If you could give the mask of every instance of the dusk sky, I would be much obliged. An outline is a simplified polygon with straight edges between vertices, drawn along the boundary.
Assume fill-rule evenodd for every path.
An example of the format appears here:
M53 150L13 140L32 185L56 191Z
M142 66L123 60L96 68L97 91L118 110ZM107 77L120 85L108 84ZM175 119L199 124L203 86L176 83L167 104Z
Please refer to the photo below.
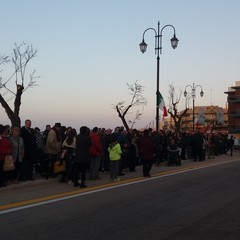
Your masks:
M240 38L240 17L239 13L240 5L239 0L144 0L91 0L87 1L79 0L1 0L1 34L0 55L11 54L15 44L19 44L23 41L37 49L37 56L30 62L29 67L30 72L36 69L36 75L41 76L37 80L37 86L28 90L23 94L20 114L23 125L25 119L32 119L32 128L37 126L44 131L46 123L52 125L56 122L60 122L66 126L73 126L78 130L80 126L113 128L122 124L112 105L124 100L127 105L131 98L126 83L133 84L137 80L144 88L144 95L148 102L140 121L135 124L135 128L143 128L155 120L156 77L157 63L154 48L154 42L155 36L153 31L148 31L145 35L145 41L148 45L147 53L142 54L139 49L139 44L142 40L142 34L149 27L157 29L158 20L162 27L168 24L174 25L179 43L177 49L171 49L170 40L174 34L172 28L165 28L163 32L163 47L160 59L160 90L168 109L169 85L173 83L177 94L184 91L186 85L202 85L205 96L200 97L200 89L197 88L196 106L205 105L217 105L221 107L226 107L227 95L223 93L240 80L240 71L239 62L240 50L238 42ZM11 124L4 110L0 105L0 124ZM185 100L183 93L179 106L179 112L185 108ZM2 76L8 75L3 71L11 71L5 66L0 66ZM127 117L128 121L134 119L134 110ZM13 107L13 100L9 100L9 105ZM189 107L193 107L190 99Z

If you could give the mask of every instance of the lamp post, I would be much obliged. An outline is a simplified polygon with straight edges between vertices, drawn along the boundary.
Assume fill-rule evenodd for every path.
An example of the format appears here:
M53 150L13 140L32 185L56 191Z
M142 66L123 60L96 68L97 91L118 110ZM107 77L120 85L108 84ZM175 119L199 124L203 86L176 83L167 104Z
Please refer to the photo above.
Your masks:
M143 32L143 36L142 41L139 45L140 47L140 51L143 53L145 53L147 49L147 45L144 40L144 36L147 31L149 30L153 30L155 33L155 55L157 55L157 81L156 100L156 132L160 131L159 130L159 107L160 101L159 82L159 77L160 63L159 65L160 60L160 56L159 56L162 52L162 34L163 30L167 27L172 27L174 31L174 35L173 36L170 40L171 41L171 45L173 48L174 50L177 46L179 41L176 37L175 30L174 26L170 25L169 24L162 27L160 31L160 23L158 20L158 27L157 31L153 28L148 28Z
M195 112L194 110L195 104L196 92L196 88L199 87L201 88L200 96L203 97L204 94L203 89L201 85L197 85L195 86L194 82L192 86L190 85L188 85L185 87L184 96L187 97L187 92L186 90L189 86L191 89L191 96L193 100L193 118L192 120L193 126L192 130L194 131L194 125L195 115L194 117Z

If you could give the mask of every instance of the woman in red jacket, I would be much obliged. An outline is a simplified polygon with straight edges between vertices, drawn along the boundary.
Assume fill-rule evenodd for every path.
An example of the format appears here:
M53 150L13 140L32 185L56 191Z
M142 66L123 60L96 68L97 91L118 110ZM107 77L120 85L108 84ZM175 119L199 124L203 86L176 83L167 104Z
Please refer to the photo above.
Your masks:
M99 131L97 127L94 127L90 135L91 140L92 144L90 148L90 170L89 168L90 179L94 180L98 180L100 179L99 174L100 164L103 153L100 136Z
M4 160L5 156L11 153L12 149L12 147L9 136L9 126L1 126L0 129L0 187L6 187L5 180L5 175L3 169Z
M152 138L149 134L149 130L145 129L144 132L143 136L140 140L139 147L139 156L142 162L143 168L143 176L146 177L151 177L150 175L150 171L152 167L154 160L154 147L153 143Z

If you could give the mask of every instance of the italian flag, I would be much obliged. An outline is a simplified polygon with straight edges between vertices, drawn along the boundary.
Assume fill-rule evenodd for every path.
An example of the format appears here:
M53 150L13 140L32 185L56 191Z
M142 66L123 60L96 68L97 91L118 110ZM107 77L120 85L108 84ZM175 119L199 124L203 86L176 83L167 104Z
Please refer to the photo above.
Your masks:
M168 116L167 111L164 100L160 92L159 94L158 105L160 110L163 111L163 117L164 117Z

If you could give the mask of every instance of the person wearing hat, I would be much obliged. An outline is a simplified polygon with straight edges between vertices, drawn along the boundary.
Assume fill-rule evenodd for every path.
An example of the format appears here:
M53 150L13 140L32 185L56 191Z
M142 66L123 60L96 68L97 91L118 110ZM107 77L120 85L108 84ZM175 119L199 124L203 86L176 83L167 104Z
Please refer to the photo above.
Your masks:
M61 128L61 123L55 123L55 124L51 130L49 131L46 142L46 150L49 156L49 161L47 161L46 172L46 178L50 177L48 176L55 177L54 170L54 163L57 159L57 158L60 153L62 145Z

